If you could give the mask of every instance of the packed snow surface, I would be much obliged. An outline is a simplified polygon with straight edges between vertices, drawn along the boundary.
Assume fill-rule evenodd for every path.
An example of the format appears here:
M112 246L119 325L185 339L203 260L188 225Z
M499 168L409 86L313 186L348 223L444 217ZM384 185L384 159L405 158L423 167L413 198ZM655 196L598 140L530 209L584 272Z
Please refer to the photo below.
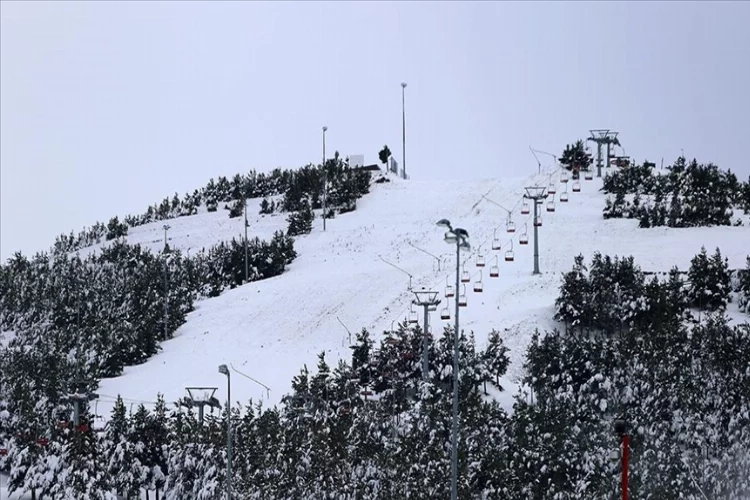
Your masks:
M107 418L115 397L120 394L128 405L152 404L160 392L169 403L185 395L186 386L217 386L216 398L226 400L227 379L217 371L220 364L231 366L231 400L245 404L250 399L274 405L290 390L290 380L306 364L313 370L321 350L332 367L341 358L349 358L349 335L367 327L376 339L408 316L414 288L438 290L443 301L430 316L430 324L442 327L450 322L440 321L440 312L445 305L444 287L455 282L455 247L443 242L443 230L434 224L442 217L469 231L472 249L460 257L472 277L466 288L468 306L460 311L460 328L473 332L481 349L491 329L498 329L510 350L511 366L503 384L507 390L499 399L509 409L521 374L525 349L533 332L558 327L552 318L561 275L572 267L574 257L581 252L588 262L594 253L634 257L644 271L665 272L675 265L686 271L692 258L704 246L711 252L719 246L732 268L743 267L750 243L750 231L747 227L667 228L638 229L636 220L603 220L604 195L599 192L602 180L581 181L581 192L572 192L572 181L567 183L569 203L558 201L566 185L559 182L559 170L521 178L442 182L397 179L372 185L371 193L359 200L357 210L328 221L325 233L318 218L311 234L296 239L297 258L281 276L248 284L199 303L173 338L162 344L163 351L143 364L126 368L122 376L102 381L96 412ZM243 234L243 218L230 219L226 210L170 220L169 243L174 248L192 252ZM547 201L540 205L539 252L541 275L532 275L534 246L532 215L521 215L523 187L537 184L546 186L555 183L554 212L547 212ZM286 229L286 214L258 215L259 200L249 200L250 237L270 238L274 231ZM130 229L128 243L141 243L157 252L163 245L162 222ZM517 230L513 234L506 231L509 210ZM480 274L484 287L480 294L472 289ZM484 269L475 266L478 254L487 260ZM454 319L455 299L449 299L451 325ZM520 246L519 237L528 231L529 244ZM499 266L499 278L490 278L490 268ZM506 251L513 251L513 262L505 261ZM491 250L496 237L503 249Z

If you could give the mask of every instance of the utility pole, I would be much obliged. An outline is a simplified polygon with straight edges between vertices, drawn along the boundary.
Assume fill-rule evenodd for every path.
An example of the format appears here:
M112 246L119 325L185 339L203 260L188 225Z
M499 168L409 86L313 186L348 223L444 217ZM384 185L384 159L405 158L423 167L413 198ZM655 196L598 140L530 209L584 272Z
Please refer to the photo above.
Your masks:
M402 91L402 146L403 178L405 179L407 178L405 156L406 156L405 135L405 89L407 85L406 81L401 83Z
M325 149L325 134L327 130L327 126L323 126L322 130L323 132L323 175L324 179L323 184L322 214L323 220L323 230L326 231L326 215L327 181L326 156Z
M171 227L166 223L163 227L165 233L164 262L164 340L166 341L168 338L168 296L167 257L169 250L167 236L167 232Z
M534 225L534 267L533 274L535 275L540 274L539 265L538 225L537 223L538 219L538 207L548 195L546 188L537 186L525 188L526 192L524 198L533 200L534 210L533 227Z
M416 299L411 302L415 305L422 306L424 309L424 319L422 353L422 375L423 381L427 381L429 370L428 350L429 342L428 344L429 311L431 307L434 311L439 303L440 305L441 300L437 298L439 292L433 291L427 291L423 288L419 291L414 291Z
M248 226L249 226L247 218L247 197L244 200L244 239L245 261L245 283L247 283L249 278L248 273Z
M602 159L602 145L607 144L607 161L609 161L610 151L611 144L619 145L619 141L617 138L618 132L612 131L608 129L595 129L590 130L591 136L586 140L597 143L597 177L601 177Z

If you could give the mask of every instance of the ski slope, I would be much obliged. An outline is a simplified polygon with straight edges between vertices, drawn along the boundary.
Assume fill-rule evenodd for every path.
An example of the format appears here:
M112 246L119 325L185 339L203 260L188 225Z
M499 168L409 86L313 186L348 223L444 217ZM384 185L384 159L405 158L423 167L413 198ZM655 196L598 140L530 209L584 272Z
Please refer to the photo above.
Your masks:
M283 275L243 286L199 303L172 339L162 344L163 351L141 365L126 368L122 376L101 381L96 412L107 419L115 398L119 393L128 405L154 404L158 392L170 403L185 395L186 386L217 386L216 398L226 401L226 379L216 368L224 363L243 373L232 371L232 401L246 404L250 398L273 406L290 390L290 381L305 363L313 370L319 353L324 350L329 366L350 355L347 327L353 334L366 326L376 339L408 315L413 294L409 291L410 277L413 289L427 288L439 291L444 302L429 316L431 325L446 325L438 316L447 299L442 296L447 280L455 282L455 248L443 242L443 230L434 224L443 217L469 232L473 250L461 257L475 282L481 274L474 261L481 252L487 263L481 272L485 291L476 294L467 283L468 307L460 309L460 328L474 332L479 348L483 347L491 329L498 329L510 350L511 366L503 384L507 390L499 399L509 409L520 377L526 345L535 329L549 330L557 326L552 318L561 275L570 269L575 255L582 253L588 261L595 251L612 255L633 255L643 271L668 271L674 264L685 270L703 244L711 253L718 245L732 268L743 267L750 243L749 227L639 229L635 220L602 220L604 197L599 191L601 180L581 181L582 191L574 194L568 182L569 203L559 203L559 170L521 178L442 182L392 179L386 183L372 185L371 193L359 201L357 210L328 221L325 233L318 218L312 233L296 239L297 258ZM170 220L169 243L173 247L190 252L243 234L243 218L229 219L225 210ZM548 185L551 179L557 186L554 214L540 206L544 226L539 227L541 276L533 276L533 215L520 215L524 185ZM250 236L270 237L275 230L286 229L286 215L257 216L260 200L249 200ZM142 244L157 251L163 246L162 222L131 229L127 242ZM512 210L516 233L506 233L507 212L496 204ZM519 236L528 228L529 245L519 246ZM501 277L488 277L496 258ZM495 234L502 244L500 252L490 249ZM512 241L515 261L503 261ZM452 325L455 302L449 300ZM241 375L245 373L269 389Z

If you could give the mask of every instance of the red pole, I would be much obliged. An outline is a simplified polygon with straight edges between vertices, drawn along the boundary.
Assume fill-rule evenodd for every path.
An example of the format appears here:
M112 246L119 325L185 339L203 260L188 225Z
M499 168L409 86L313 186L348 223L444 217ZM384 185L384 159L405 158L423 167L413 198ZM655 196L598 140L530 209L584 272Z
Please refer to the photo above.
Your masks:
M622 500L628 500L628 472L629 450L629 437L626 433L622 437L622 444L623 448L622 459Z

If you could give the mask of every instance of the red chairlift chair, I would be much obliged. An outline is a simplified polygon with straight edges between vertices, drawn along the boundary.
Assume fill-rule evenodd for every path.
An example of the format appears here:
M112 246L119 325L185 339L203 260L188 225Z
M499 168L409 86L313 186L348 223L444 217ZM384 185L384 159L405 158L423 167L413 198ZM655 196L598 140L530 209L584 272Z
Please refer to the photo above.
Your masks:
M508 262L513 262L514 260L513 243L511 239L510 245L510 249L505 252L505 261Z
M527 201L525 199L522 204L521 213L523 215L528 215L530 212L530 207Z
M481 246L478 250L478 254L476 258L476 267L481 268L485 267L485 257L482 255L481 250Z
M474 292L479 293L481 293L483 290L482 274L480 269L480 275L478 280L474 282L474 286L473 288Z
M497 236L496 231L497 233L497 229L494 229L493 231L492 250L500 250L501 248L501 243Z
M453 287L453 285L449 284L448 280L449 276L446 276L446 283L445 294L444 294L446 298L454 297L455 295L455 291Z
M524 224L524 228L523 232L519 237L519 244L522 245L527 245L529 241L527 229L527 224Z
M560 202L566 203L569 199L569 196L567 190L567 186L566 184L566 189L561 193L560 198Z
M491 278L498 278L499 276L498 256L495 256L495 264L490 268L490 272L489 273Z
M413 305L412 303L410 310L408 319L408 323L413 324L418 323L418 312L413 309Z
M446 321L451 319L449 305L449 301L446 301L446 304L444 308L442 308L440 316L441 320L442 320Z
M463 292L459 295L458 299L458 303L459 307L467 307L466 285L463 285Z

